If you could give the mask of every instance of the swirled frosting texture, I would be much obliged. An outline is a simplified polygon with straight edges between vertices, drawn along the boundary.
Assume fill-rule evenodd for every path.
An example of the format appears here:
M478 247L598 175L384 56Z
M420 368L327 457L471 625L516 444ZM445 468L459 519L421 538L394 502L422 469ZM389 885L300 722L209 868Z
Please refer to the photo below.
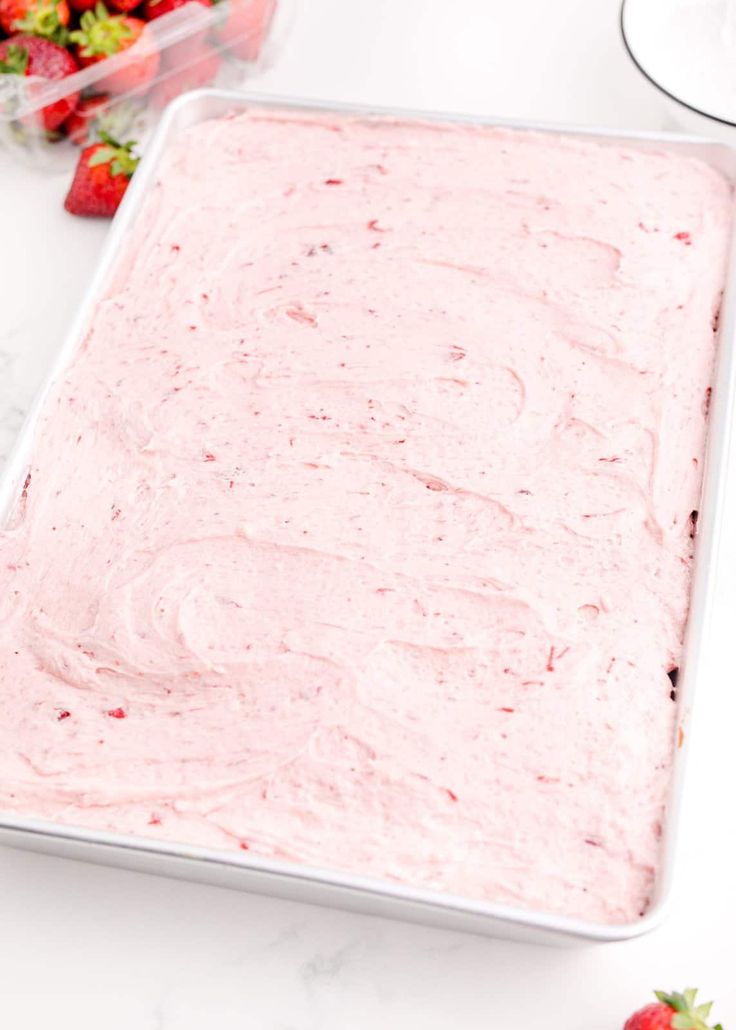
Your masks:
M677 714L668 671L678 664L688 606L694 510L698 501L716 318L730 227L730 187L697 160L504 130L254 112L193 127L172 145L119 267L75 359L47 401L34 444L30 478L0 543L0 807L84 826L237 849L607 922L636 919L652 896Z

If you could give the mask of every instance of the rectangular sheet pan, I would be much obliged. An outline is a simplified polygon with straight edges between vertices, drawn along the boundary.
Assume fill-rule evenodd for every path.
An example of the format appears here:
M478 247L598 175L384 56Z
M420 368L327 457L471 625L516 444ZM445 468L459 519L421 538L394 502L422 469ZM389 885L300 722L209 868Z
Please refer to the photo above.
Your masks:
M31 818L0 814L0 844L92 862L428 924L433 926L519 940L563 944L622 940L644 934L660 923L669 905L692 702L701 667L702 646L713 600L718 543L723 521L725 481L736 387L736 363L733 344L736 326L736 246L732 243L728 282L723 304L698 531L691 608L678 682L680 738L685 744L677 749L656 894L650 911L638 922L622 925L597 924L369 878L228 852L53 824ZM70 361L107 286L168 142L184 129L206 119L254 106L326 110L351 115L382 114L407 118L436 119L558 133L649 150L665 150L700 157L736 183L736 152L722 143L662 133L626 133L469 116L330 104L303 100L278 100L212 89L185 94L171 106L161 122L111 228L97 272L46 383L30 413L0 484L0 526L7 518L19 495L27 470L36 422L50 387Z

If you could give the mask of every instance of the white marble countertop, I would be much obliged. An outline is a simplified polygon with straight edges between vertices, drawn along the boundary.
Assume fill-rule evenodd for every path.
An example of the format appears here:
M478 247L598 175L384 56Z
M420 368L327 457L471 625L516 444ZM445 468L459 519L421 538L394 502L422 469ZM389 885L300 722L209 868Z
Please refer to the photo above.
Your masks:
M526 1030L619 1030L628 1011L647 1000L652 987L696 985L718 1001L718 1015L727 1026L736 1022L736 983L734 946L736 809L729 788L736 780L736 671L728 659L736 599L736 530L724 539L717 612L708 647L708 670L698 700L674 912L662 929L638 941L583 950L557 950L486 940L0 849L0 1022L10 1030L242 1030L497 1029L514 1026ZM630 68L617 36L617 0L527 0L523 4L494 0L302 0L303 9L281 63L257 84L260 91L636 128L666 128L658 99ZM0 457L8 451L27 406L76 308L105 236L106 225L71 219L60 208L67 180L0 162ZM736 494L732 488L727 523L736 526Z

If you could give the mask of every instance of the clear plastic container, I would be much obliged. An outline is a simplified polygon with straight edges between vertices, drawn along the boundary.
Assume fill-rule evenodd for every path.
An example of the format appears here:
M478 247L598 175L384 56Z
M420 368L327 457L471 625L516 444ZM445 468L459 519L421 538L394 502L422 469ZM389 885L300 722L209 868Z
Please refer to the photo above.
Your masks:
M222 0L209 8L195 0L148 22L141 38L130 48L57 81L28 76L0 73L0 148L34 165L58 170L75 165L81 145L94 142L101 130L121 141L135 139L140 153L147 136L166 104L187 90L212 85L238 89L271 62L280 48L294 12L295 0ZM65 126L51 134L44 126L42 112L49 105L69 98L71 105L80 97L86 117L75 119L75 129L70 133ZM151 53L157 54L155 75L150 74ZM84 103L94 97L96 103Z

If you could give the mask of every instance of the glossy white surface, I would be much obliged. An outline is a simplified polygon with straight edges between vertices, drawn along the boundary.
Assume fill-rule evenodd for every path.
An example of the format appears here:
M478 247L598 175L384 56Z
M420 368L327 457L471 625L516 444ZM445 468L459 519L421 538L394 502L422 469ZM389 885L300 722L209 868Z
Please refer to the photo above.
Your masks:
M733 75L734 48L736 44L736 3L730 0L625 0L623 23L628 44L643 70L672 95L703 112L733 121L736 102L736 82Z
M377 1026L411 1028L543 1026L552 1030L617 1029L654 986L696 984L719 1001L718 1015L727 1026L736 1016L731 926L736 910L731 849L736 838L736 819L727 788L736 773L731 737L736 709L729 658L730 629L736 612L736 591L728 575L736 559L736 534L723 540L718 606L696 717L674 914L659 932L641 940L580 951L556 951L462 936L10 851L0 852L0 999L8 1027L131 1030L247 1027L256 1030L360 1030ZM658 101L629 65L617 36L617 4L612 1L504 4L496 0L461 0L442 6L415 1L309 0L282 61L259 85L270 92L580 122L646 129L668 127ZM5 244L0 260L0 450L6 451L27 405L77 305L107 227L73 221L60 209L66 180L2 166L0 216ZM736 494L729 497L730 522L736 525Z
M654 94L660 90L672 118L683 131L707 133L734 146L736 140L736 80L732 71L736 54L736 2L732 0L625 0L622 12L622 27L628 48L646 83Z

